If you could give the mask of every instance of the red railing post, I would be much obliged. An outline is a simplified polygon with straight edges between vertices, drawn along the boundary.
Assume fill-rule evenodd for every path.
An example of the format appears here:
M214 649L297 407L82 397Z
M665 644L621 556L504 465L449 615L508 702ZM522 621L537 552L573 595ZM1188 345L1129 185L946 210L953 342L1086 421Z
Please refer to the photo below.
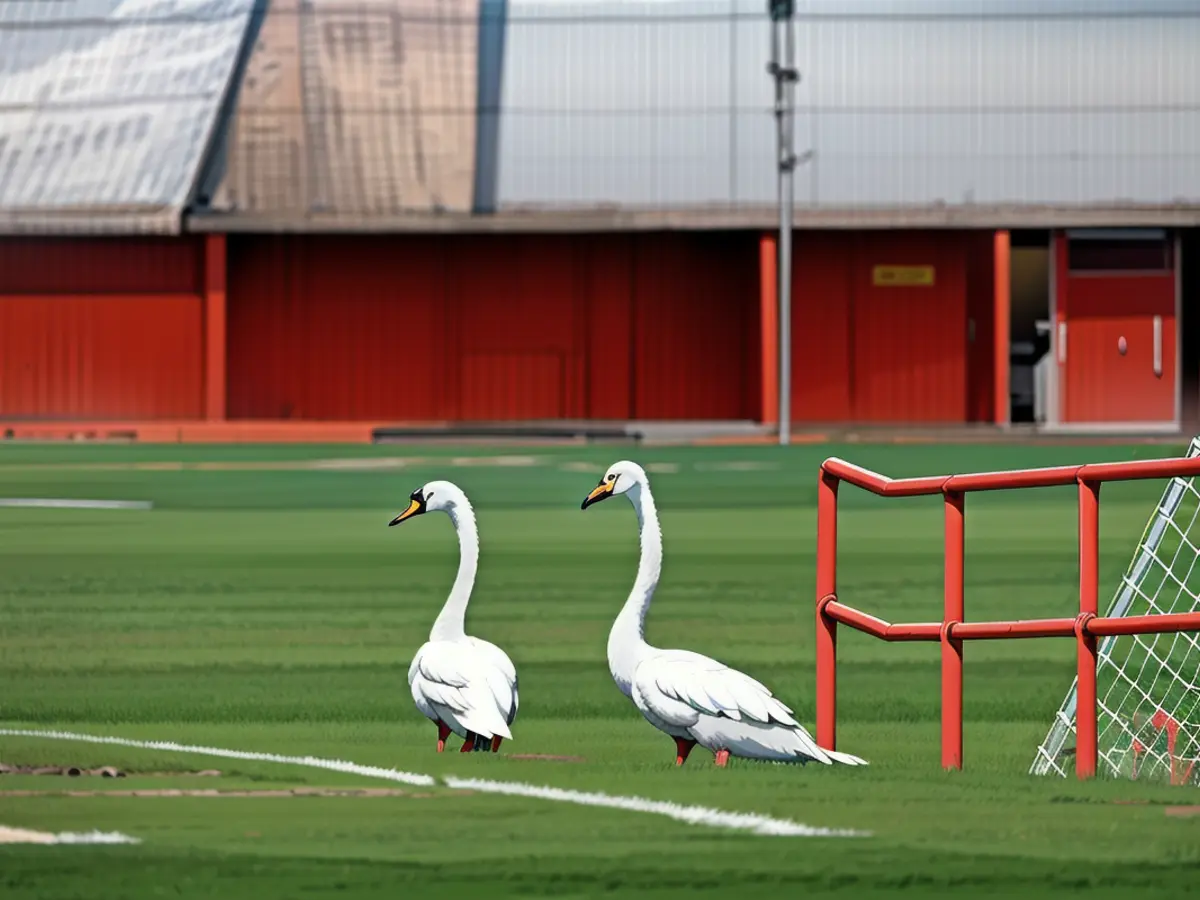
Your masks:
M954 639L951 634L953 627L962 623L964 618L964 542L965 494L949 490L944 496L945 544L944 577L944 613L941 633L942 683L942 765L944 769L961 769L963 764L963 641Z
M823 602L825 598L836 594L837 542L837 498L839 479L821 471L818 485L817 558L816 593L816 657L817 679L816 708L817 744L825 749L836 750L836 650L837 622L825 613Z
M1078 779L1088 779L1095 775L1098 756L1097 703L1097 654L1096 637L1087 630L1088 622L1098 615L1099 583L1099 504L1100 482L1080 480L1078 484L1079 508L1079 614L1075 629L1077 649L1076 738L1076 770Z

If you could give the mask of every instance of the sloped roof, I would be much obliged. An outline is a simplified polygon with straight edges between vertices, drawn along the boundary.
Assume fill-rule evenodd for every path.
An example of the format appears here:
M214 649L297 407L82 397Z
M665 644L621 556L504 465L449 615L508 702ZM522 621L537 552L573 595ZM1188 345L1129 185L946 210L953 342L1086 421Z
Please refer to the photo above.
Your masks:
M287 221L323 215L370 218L411 212L470 211L475 173L478 24L480 0L273 0L259 32L238 93L237 108L229 126L210 210L233 217L274 216Z
M57 232L179 232L183 210L196 179L246 31L254 0L4 0L0 5L0 233Z

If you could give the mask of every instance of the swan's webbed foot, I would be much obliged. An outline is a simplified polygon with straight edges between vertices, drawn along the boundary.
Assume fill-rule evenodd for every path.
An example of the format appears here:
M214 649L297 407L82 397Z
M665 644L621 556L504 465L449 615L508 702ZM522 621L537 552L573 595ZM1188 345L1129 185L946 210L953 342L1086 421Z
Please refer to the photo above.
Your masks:
M446 740L451 733L450 727L440 720L436 722L438 729L438 733L437 752L440 753L444 751Z
M674 737L677 749L676 766L682 766L688 757L692 749L696 745L696 741L684 738Z
M726 749L721 749L716 752L715 759L715 765L718 767L726 767L730 756L730 751Z

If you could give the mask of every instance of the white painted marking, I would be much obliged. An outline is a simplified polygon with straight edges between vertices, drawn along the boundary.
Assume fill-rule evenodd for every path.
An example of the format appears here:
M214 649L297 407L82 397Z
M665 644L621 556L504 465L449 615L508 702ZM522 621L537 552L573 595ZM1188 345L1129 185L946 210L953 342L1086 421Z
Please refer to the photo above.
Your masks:
M57 834L10 827L0 825L0 845L11 844L132 844L141 843L140 839L117 832L104 832L94 831L83 833L66 832Z
M761 835L813 837L845 837L868 836L867 832L816 827L758 814L728 812L705 807L650 800L637 797L615 796L597 792L583 792L509 782L502 782L477 779L463 779L447 775L443 780L448 787L561 802L594 807L604 807L659 815L690 824L749 831Z
M275 754L179 744L174 742L156 741L142 741L117 737L99 736L57 731L34 731L10 729L0 729L0 735L114 745L173 752L301 766L324 769L420 786L436 786L436 781L431 776L372 766L365 766L346 761L323 759L309 756L301 757L284 756Z
M152 501L112 500L65 499L31 498L0 498L0 507L31 508L99 509L127 509L150 510L153 506Z
M761 835L811 837L869 837L869 832L815 827L792 821L759 814L729 812L711 808L594 792L590 793L518 783L444 776L440 782L450 788L539 799L585 806L610 808L664 816L687 824L746 831ZM439 782L431 776L308 756L294 757L265 753L186 745L171 742L139 740L56 731L42 731L0 728L0 736L10 736L104 744L310 767L423 786L435 786Z

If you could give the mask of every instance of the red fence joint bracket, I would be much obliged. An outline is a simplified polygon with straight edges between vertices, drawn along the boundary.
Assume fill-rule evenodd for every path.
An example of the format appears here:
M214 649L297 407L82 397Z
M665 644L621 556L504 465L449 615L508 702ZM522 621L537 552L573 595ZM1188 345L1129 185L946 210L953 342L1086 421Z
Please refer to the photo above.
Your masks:
M1074 634L1076 638L1081 640L1093 637L1089 630L1089 626L1092 621L1099 617L1095 614L1090 612L1082 612L1075 617Z

